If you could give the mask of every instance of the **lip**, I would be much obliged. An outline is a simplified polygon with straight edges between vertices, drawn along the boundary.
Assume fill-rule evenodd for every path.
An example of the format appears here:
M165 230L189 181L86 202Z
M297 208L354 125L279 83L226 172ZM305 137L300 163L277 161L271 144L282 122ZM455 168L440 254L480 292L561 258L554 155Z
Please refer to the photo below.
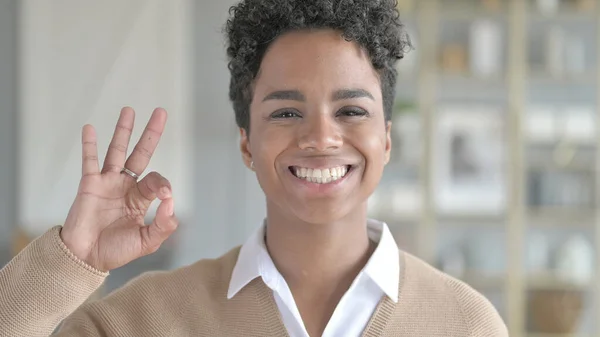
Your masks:
M350 166L355 167L356 165L355 160L344 158L338 158L316 157L312 157L314 158L309 158L291 161L289 163L285 163L286 167L300 167L316 169L323 169L336 167L341 166Z
M326 165L320 167L312 165L313 166L303 166L301 167L314 168L327 168L339 166L350 166L349 170L344 177L332 182L324 184L321 184L307 181L307 180L296 177L291 171L288 166L285 171L287 172L286 174L294 186L295 189L303 191L306 193L314 195L321 195L321 196L334 193L342 188L351 177L353 177L357 167L353 165L344 164L336 165L331 166L324 166Z

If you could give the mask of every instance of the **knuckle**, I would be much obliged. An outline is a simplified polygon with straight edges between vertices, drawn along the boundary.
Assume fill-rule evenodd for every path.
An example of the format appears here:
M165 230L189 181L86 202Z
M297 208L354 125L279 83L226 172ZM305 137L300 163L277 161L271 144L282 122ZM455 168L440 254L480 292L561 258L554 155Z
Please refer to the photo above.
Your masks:
M162 132L154 129L148 128L146 130L147 133L155 134L154 135L159 137L162 136Z
M105 165L103 172L120 172L122 168L116 165L109 164Z
M148 246L146 251L150 254L154 253L158 251L160 247L160 244L153 244L155 245Z
M116 143L112 143L109 145L109 149L112 149L121 152L125 153L127 150L127 146L123 145L125 144Z
M151 159L153 152L143 146L136 146L135 150L134 151L138 154L148 159Z
M96 161L98 160L98 156L96 155L86 155L82 158L86 161Z
M117 124L116 128L127 132L130 133L132 133L133 129L129 127L124 124L119 124L121 123Z

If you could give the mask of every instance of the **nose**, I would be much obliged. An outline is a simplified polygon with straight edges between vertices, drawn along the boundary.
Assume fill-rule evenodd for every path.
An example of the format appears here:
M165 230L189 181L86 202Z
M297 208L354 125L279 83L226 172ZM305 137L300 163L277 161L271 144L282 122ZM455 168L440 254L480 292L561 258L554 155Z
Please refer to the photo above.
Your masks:
M300 131L299 146L302 150L306 150L318 152L323 152L341 147L343 143L343 139L339 125L337 125L336 121L326 113L305 117L305 122Z

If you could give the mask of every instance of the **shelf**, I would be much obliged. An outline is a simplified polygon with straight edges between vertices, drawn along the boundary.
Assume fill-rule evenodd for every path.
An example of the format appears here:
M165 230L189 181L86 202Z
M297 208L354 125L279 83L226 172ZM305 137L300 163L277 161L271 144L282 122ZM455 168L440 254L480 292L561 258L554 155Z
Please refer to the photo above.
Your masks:
M580 74L571 74L565 73L564 75L558 76L553 75L541 70L531 70L526 78L529 83L536 86L543 85L588 85L592 86L596 84L595 69L587 69L584 73Z
M503 275L495 274L491 274L486 272L471 270L464 273L460 279L464 282L468 284L472 287L480 290L483 289L496 289L503 288L506 283L506 277Z
M418 223L421 219L421 214L418 212L390 212L381 211L377 212L373 212L369 214L369 217L385 222L389 225L396 223Z
M589 11L581 11L573 8L567 7L561 7L556 13L552 14L545 14L535 10L535 9L530 12L529 15L532 23L570 23L572 22L579 23L583 20L588 20L592 22L596 19L595 10Z
M586 334L570 333L563 334L561 333L535 333L531 332L533 333L528 333L524 336L529 337L592 337L593 335Z
M564 207L531 207L526 210L526 222L532 227L547 227L570 228L592 228L596 219L596 211L592 208Z
M592 289L594 285L594 281L584 284L578 284L566 281L561 280L553 275L552 272L539 272L534 274L527 277L527 286L528 290L563 290L584 291Z
M577 291L597 305L600 301L600 295L594 283L576 284L558 278L554 272L532 273L527 270L530 237L546 236L552 249L566 236L576 232L587 236L597 249L600 245L600 210L596 206L600 177L598 137L598 90L600 86L600 69L598 65L600 8L586 11L563 3L555 15L546 15L537 10L536 0L499 0L499 7L491 10L483 6L483 0L447 0L421 1L411 0L415 5L414 19L418 26L419 40L416 67L396 90L415 100L421 114L423 147L418 183L421 187L421 213L400 218L415 220L408 225L414 232L417 250L428 258L444 252L452 245L466 244L485 235L501 235L503 241L489 241L502 247L501 253L494 254L494 259L505 259L499 271L468 270L456 277L482 293L492 293L503 299L498 305L512 336L529 337L583 337L600 336L600 330L582 329L589 334L547 334L529 330L527 296L546 290L555 295L568 291ZM434 133L446 104L491 106L499 108L504 128L506 206L503 212L490 214L476 211L478 206L473 205L474 212L442 212L436 205L436 180L433 169L438 160L438 144L427 139ZM481 77L471 70L470 54L471 24L481 19L493 21L502 31L500 70L495 76ZM554 74L547 70L548 33L552 26L564 32L564 40L556 46L569 52L574 35L582 39L585 46L585 68L561 54L564 71ZM526 119L536 113L553 115L546 119ZM595 307L589 320L600 321L600 313ZM467 259L465 266L475 268L482 264L470 263ZM482 251L497 249L486 243ZM506 244L513 244L524 249L512 249ZM492 261L491 253L480 258ZM600 257L598 249L595 258Z
M472 21L486 18L487 19L500 20L506 18L506 12L502 7L498 10L488 9L484 7L476 7L470 6L466 5L456 5L448 6L443 8L443 20L448 21Z
M505 79L502 74L487 76L486 77L473 74L469 72L460 72L448 71L440 70L439 79L439 84L452 85L460 85L469 84L473 85L496 86L505 86Z
M461 223L466 225L475 223L479 225L483 224L496 223L501 223L505 221L506 217L507 216L503 213L471 212L459 212L454 213L438 213L436 216L437 221L440 222Z

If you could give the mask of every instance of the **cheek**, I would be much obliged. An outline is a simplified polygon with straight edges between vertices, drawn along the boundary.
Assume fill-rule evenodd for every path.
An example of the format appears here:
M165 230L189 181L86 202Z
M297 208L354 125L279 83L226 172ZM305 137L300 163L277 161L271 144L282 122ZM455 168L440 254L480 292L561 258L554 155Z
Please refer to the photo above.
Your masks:
M386 147L387 140L385 130L379 130L372 127L368 129L361 130L360 134L355 134L352 138L356 139L357 143L355 145L364 156L368 165L374 165L378 166L384 164Z
M255 163L261 166L257 169L257 173L260 179L265 179L272 180L276 169L277 158L285 151L288 141L285 136L279 132L274 132L271 130L264 129L262 130L255 130L257 131L250 139L253 156Z

